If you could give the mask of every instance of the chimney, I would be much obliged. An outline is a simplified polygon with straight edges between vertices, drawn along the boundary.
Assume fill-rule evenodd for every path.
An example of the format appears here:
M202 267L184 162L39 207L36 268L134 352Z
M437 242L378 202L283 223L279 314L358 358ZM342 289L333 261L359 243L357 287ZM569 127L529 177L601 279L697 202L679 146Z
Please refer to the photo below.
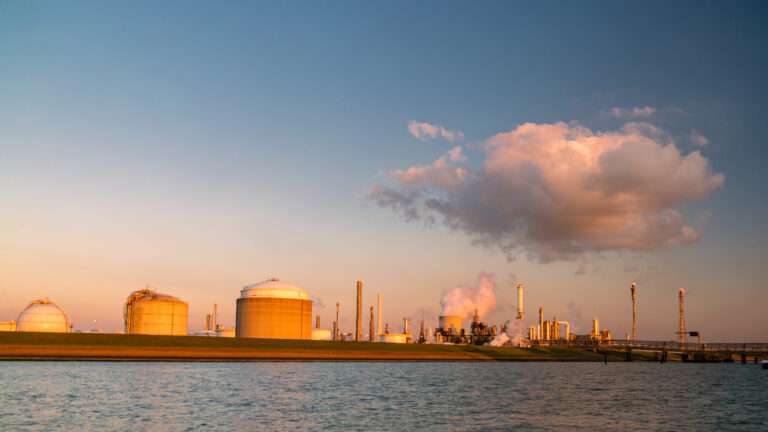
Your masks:
M636 283L633 282L631 285L631 290L632 312L632 328L631 339L633 342L637 340L637 302Z
M519 283L517 286L517 320L524 320L524 289L523 284Z
M316 320L315 327L316 329L320 329L320 314L316 315Z
M336 320L334 324L334 330L333 339L335 340L339 340L340 328L340 304L338 301L336 304Z
M543 311L543 307L539 307L538 331L538 339L544 339L543 328L543 318L544 314Z
M356 283L357 293L356 323L355 326L355 341L357 342L362 341L362 296L363 282L358 280Z
M679 336L679 340L680 344L685 344L687 341L686 327L685 318L685 289L680 287L678 296L679 298L679 331L678 329Z
M374 343L375 339L375 334L374 313L374 307L370 305L370 313L369 334L369 341Z
M379 293L377 296L377 324L376 331L377 335L383 335L383 324L382 326L383 320L382 314L383 304L383 296Z

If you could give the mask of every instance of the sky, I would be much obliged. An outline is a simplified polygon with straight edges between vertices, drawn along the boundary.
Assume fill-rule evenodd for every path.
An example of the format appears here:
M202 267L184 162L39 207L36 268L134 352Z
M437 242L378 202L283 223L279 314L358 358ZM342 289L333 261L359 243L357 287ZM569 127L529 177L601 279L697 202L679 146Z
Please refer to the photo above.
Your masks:
M640 339L675 339L678 288L687 289L687 325L710 341L763 341L768 335L768 297L761 282L768 279L765 105L768 101L767 5L760 2L645 2L613 4L604 2L195 2L4 1L0 8L0 320L12 320L34 298L49 297L67 311L76 329L121 329L123 302L130 292L148 286L189 302L191 331L202 327L204 315L218 302L224 324L234 325L234 302L242 286L276 276L308 290L325 327L330 327L335 302L341 302L344 328L352 326L356 279L365 281L365 306L384 294L384 321L399 327L403 317L435 323L444 294L487 292L489 280L496 298L483 317L496 325L514 317L516 283L526 285L527 324L532 324L538 307L584 333L594 317L621 338L630 328L630 282L638 282Z

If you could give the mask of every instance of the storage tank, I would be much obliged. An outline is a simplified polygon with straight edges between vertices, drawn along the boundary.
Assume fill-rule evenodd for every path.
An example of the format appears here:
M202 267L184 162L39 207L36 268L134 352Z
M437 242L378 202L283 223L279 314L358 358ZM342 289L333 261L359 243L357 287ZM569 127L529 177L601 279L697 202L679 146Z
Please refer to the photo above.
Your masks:
M325 329L319 329L315 328L317 329L312 329L311 334L311 339L313 340L317 340L328 341L332 340L332 334L331 330Z
M461 316L451 315L447 315L445 316L439 316L439 327L446 331L453 328L455 333L458 334L462 331L462 320Z
M234 327L218 327L215 332L216 336L221 337L229 337L234 338L236 333L236 331Z
M67 315L60 307L48 299L46 298L32 301L20 314L16 322L16 330L22 332L43 332L66 333L70 332L71 324Z
M131 293L126 300L124 312L124 325L126 334L167 335L183 336L188 334L188 304L178 298L152 290L148 288Z
M236 336L251 338L293 339L303 339L307 340L311 338L312 303L306 291L293 284L273 278L256 284L245 286L241 291L241 296L237 299L236 314Z
M16 321L4 321L0 322L0 331L11 332L16 331Z
M404 344L408 342L410 335L405 333L388 333L380 336L380 342L385 343L397 343Z

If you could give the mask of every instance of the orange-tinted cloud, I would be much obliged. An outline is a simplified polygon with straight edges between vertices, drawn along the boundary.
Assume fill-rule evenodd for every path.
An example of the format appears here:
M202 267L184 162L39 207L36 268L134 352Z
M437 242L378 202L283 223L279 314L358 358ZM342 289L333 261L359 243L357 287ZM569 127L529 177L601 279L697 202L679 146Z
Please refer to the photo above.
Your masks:
M376 185L369 196L381 206L393 209L410 219L438 220L451 228L468 233L477 243L499 246L510 258L522 253L541 261L574 258L584 253L617 250L645 251L670 246L694 243L700 236L698 230L689 224L680 209L684 204L701 200L724 183L724 175L712 172L707 158L697 151L682 155L673 139L662 130L648 123L629 123L615 131L595 132L577 123L559 123L550 124L527 123L489 138L480 148L484 155L483 169L473 170L466 166L463 157L442 156L431 165L416 166L391 172L389 183Z

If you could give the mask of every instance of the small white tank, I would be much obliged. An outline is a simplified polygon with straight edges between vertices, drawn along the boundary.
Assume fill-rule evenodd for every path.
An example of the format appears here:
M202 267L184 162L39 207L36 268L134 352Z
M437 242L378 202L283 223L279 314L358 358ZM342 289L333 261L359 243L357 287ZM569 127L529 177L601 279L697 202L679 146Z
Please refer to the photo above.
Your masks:
M313 340L317 340L328 341L332 340L332 334L331 330L325 329L317 329L317 328L311 330L311 339Z
M388 334L381 335L379 340L383 343L398 343L403 344L407 343L410 338L410 334L404 333L386 333Z

